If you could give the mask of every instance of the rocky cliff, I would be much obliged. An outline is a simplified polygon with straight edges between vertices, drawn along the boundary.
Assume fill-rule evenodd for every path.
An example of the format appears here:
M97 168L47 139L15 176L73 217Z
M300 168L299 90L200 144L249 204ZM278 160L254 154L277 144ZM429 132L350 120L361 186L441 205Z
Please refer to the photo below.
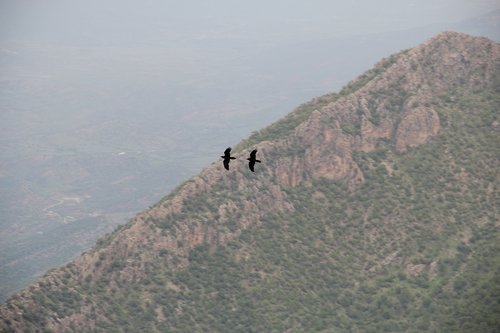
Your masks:
M443 255L463 244L471 257L484 249L470 250L470 239L485 226L496 232L498 227L498 174L491 170L499 166L498 97L500 58L500 45L488 39L446 31L419 46L382 59L375 67L347 85L341 92L323 96L303 105L278 122L256 133L235 148L237 158L227 172L216 162L182 185L161 201L103 239L92 249L64 267L50 271L30 288L16 295L0 308L0 327L6 332L52 331L57 332L110 331L268 331L348 331L355 326L362 331L384 329L378 321L359 318L364 306L353 309L359 288L373 288L376 279L388 279L386 290L392 282L400 287L424 279L431 281L440 274L438 264L450 258ZM305 286L321 285L337 272L329 271L333 267L357 279L354 284L338 281L324 289L333 305L303 315L302 319L288 319L298 305L292 301L269 307L265 312L276 317L270 319L258 308L266 308L265 290L272 294L279 290L303 297L319 292ZM324 272L313 279L315 272L306 270L302 277L288 270L302 262L306 268L312 257L318 259L314 270ZM257 165L255 174L248 171L245 160L251 149L258 149L262 164ZM471 221L459 225L457 214L468 216L467 207L480 201L484 204ZM466 261L443 279L454 279L470 270ZM420 238L422 225L440 236L436 239ZM395 331L410 331L415 321L408 319L406 324L395 324ZM420 308L428 299L408 293L408 306L413 298ZM460 160L466 149L477 161L469 165ZM215 313L210 313L210 301L215 299L221 308ZM267 246L280 256L271 258L261 250ZM380 315L392 320L392 315L379 304ZM476 194L466 193L475 185L485 190ZM396 274L404 274L406 282L393 282ZM482 141L473 140L482 131L489 135ZM426 258L424 247L437 249ZM476 111L479 106L491 111L487 114ZM434 188L432 182L453 189ZM310 244L301 238L313 234ZM444 240L451 248L437 247ZM458 208L449 206L447 202L457 202ZM482 122L474 128L466 127L475 122ZM300 258L314 250L319 253ZM456 146L455 138L466 146ZM429 160L436 164L427 170ZM475 145L489 150L474 150ZM432 176L428 184L420 182ZM241 305L236 294L245 301Z

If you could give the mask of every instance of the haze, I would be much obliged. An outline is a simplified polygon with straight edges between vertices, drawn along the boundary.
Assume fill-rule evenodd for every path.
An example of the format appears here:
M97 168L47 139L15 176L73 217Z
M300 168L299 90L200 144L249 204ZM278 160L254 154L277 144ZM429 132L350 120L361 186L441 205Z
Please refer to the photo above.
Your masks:
M175 2L171 1L22 1L0 2L0 247L0 300L32 281L50 267L62 264L93 244L97 238L139 211L154 203L180 183L220 156L224 149L287 113L312 97L335 91L386 55L413 46L440 31L450 29L485 35L498 40L498 12L480 17L498 7L497 1L358 1L354 3L335 1L275 1L271 3L260 1Z
M174 41L183 42L199 40L249 41L294 42L336 36L399 30L454 22L498 8L497 1L398 1L394 0L378 1L358 1L354 2L317 0L306 3L302 1L214 1L210 2L190 1L128 1L72 1L54 0L33 2L34 1L2 1L2 29L4 39L35 39L39 41L81 46L98 45L149 45L153 46L168 45Z

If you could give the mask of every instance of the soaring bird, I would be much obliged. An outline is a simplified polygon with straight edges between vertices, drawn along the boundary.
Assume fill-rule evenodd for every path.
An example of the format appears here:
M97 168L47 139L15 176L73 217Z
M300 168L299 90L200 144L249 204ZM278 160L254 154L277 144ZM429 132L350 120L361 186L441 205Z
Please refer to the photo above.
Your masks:
M224 159L223 162L224 168L227 170L229 170L229 164L231 159L235 159L235 157L230 157L231 147L228 147L224 152L224 156L222 156L220 157Z
M257 148L250 153L250 157L246 159L249 161L249 167L252 172L254 172L254 166L256 162L261 163L261 161L256 159Z

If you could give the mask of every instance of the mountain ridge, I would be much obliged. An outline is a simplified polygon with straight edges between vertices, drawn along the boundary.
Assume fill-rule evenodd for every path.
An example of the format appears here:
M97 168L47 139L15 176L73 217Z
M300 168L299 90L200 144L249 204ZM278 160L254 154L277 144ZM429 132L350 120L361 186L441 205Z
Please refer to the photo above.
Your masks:
M442 132L445 118L439 113L437 100L454 93L449 103L466 91L473 94L498 89L500 45L484 38L446 31L419 46L384 59L337 94L331 94L316 98L269 127L256 133L235 148L237 156L246 156L252 148L258 149L262 164L255 174L248 174L242 158L233 161L229 172L216 162L179 187L150 209L139 214L127 224L99 242L96 247L63 268L50 272L28 290L13 297L6 306L0 306L1 319L0 328L35 328L37 324L57 332L75 331L75 327L97 330L98 316L90 321L92 311L102 300L94 294L87 294L80 287L95 288L112 299L111 289L121 290L120 284L140 285L160 272L172 278L163 284L167 290L178 291L183 289L173 282L176 272L187 270L196 259L193 255L200 247L213 254L251 230L263 225L271 216L290 216L304 213L300 203L309 201L305 198L297 201L298 190L320 188L321 183L340 182L349 196L367 183L373 172L390 175L396 167L396 159L427 144ZM44 295L62 289L66 291L72 301L70 313L43 305ZM418 277L423 270L435 275L437 262L426 263L406 263L407 275ZM398 260L399 251L388 253L370 272L376 272ZM322 202L326 197L321 191L312 191L311 196ZM156 321L164 322L167 314L155 310ZM394 156L394 160L377 158L388 153ZM113 323L117 321L104 315L102 320ZM346 215L353 214L347 202ZM245 257L245 250L235 256ZM492 195L497 193L493 184ZM373 162L378 160L380 169Z

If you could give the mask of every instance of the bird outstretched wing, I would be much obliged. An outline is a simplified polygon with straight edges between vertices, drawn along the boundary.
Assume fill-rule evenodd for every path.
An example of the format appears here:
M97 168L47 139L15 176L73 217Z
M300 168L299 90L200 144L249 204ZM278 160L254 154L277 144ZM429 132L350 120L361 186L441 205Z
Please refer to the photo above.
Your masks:
M229 161L228 159L224 159L223 164L225 169L228 170L229 170Z
M254 169L255 161L250 161L249 164L249 168L253 173L254 171Z
M257 149L253 150L250 154L250 158L252 159L255 159L256 157Z
M230 156L231 148L232 147L228 147L224 152L225 157L226 156Z

